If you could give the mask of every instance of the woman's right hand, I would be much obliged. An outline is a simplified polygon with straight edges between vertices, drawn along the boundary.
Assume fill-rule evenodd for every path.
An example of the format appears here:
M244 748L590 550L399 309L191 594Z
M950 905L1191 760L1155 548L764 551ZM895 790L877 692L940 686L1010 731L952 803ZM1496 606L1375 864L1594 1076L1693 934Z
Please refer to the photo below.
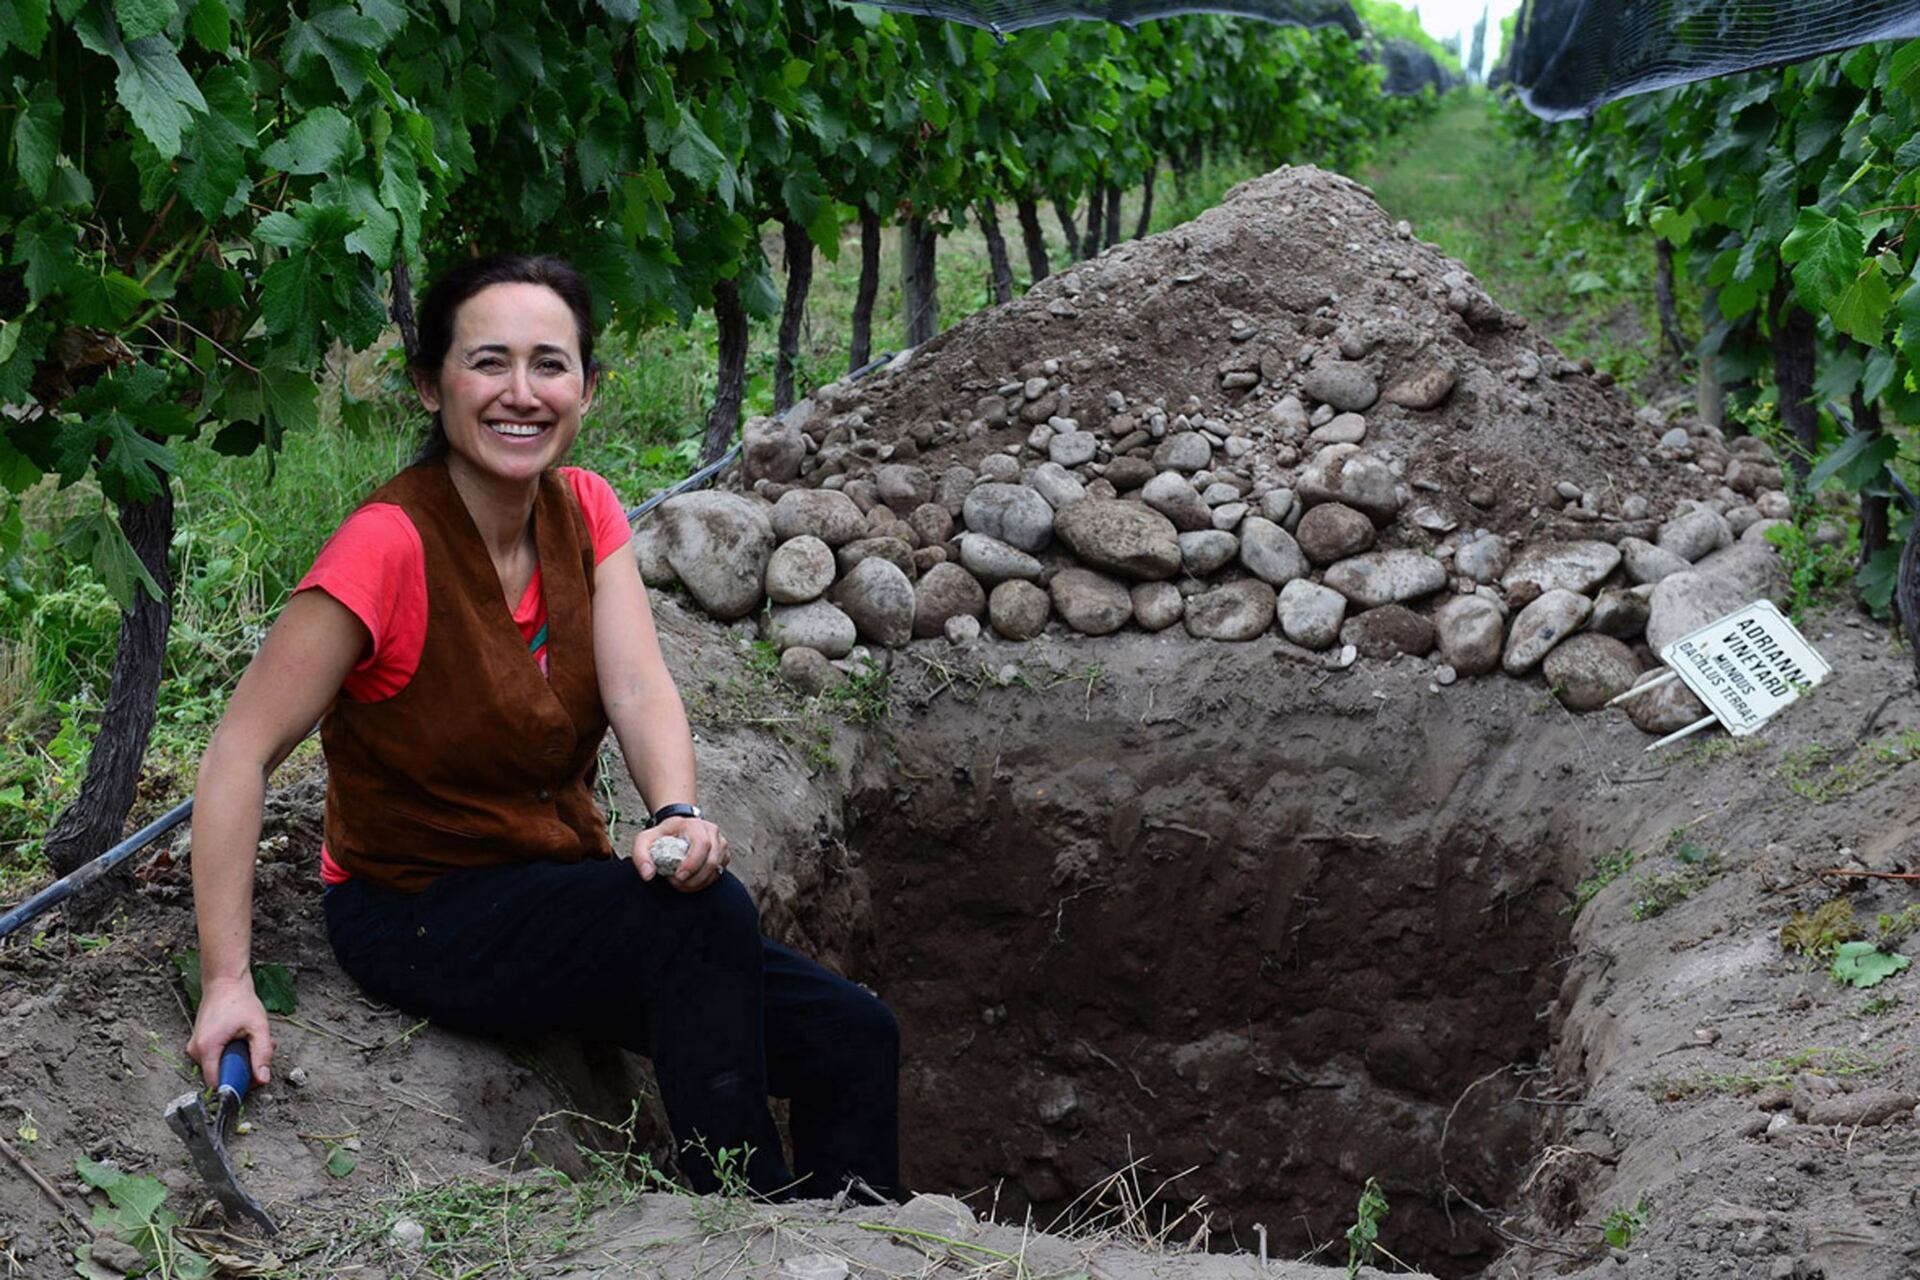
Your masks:
M236 1039L247 1040L255 1086L270 1083L270 1068L274 1047L265 1010L254 989L250 975L237 979L217 979L206 984L193 1031L185 1049L188 1057L199 1064L207 1089L217 1088L221 1056L227 1044Z

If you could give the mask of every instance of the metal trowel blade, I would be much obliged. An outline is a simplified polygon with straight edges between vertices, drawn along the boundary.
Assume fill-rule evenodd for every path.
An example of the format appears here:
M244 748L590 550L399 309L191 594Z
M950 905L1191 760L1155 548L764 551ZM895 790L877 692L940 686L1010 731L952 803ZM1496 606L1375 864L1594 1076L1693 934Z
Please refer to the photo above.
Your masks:
M165 1114L166 1121L187 1147L199 1176L231 1218L243 1218L256 1224L269 1234L277 1234L277 1224L258 1202L241 1187L235 1175L220 1130L210 1122L203 1097L199 1092L180 1095L169 1105Z

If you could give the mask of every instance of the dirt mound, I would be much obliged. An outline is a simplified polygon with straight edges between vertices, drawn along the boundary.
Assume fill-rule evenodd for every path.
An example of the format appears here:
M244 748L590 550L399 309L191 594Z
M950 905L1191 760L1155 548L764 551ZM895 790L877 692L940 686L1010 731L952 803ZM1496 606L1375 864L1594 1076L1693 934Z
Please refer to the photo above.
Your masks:
M1786 584L1765 530L1789 510L1780 470L1761 442L1634 411L1600 379L1529 333L1459 266L1390 221L1360 185L1315 169L1285 169L1235 189L1220 206L1180 229L1118 247L1043 282L1019 302L977 314L868 380L827 385L782 418L750 422L735 492L678 496L639 534L640 557L649 585L683 584L702 607L725 620L756 614L794 684L820 690L858 641L889 647L941 637L963 645L986 629L1023 641L1054 627L1098 636L1129 627L1239 643L1269 633L1336 662L1434 654L1444 678L1540 669L1571 707L1590 710L1635 683L1663 643ZM1678 687L1635 704L1643 729L1665 733L1704 714Z

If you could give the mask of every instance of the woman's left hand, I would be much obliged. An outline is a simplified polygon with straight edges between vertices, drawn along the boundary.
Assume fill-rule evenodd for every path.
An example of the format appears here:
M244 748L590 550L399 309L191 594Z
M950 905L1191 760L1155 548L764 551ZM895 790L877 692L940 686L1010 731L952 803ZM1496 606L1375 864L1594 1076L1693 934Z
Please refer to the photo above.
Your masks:
M653 842L661 836L673 835L688 843L688 854L683 864L668 881L676 890L690 893L705 889L718 880L729 860L726 838L711 821L687 817L671 817L657 826L641 831L636 838L632 860L643 880L652 880L657 872L650 852Z

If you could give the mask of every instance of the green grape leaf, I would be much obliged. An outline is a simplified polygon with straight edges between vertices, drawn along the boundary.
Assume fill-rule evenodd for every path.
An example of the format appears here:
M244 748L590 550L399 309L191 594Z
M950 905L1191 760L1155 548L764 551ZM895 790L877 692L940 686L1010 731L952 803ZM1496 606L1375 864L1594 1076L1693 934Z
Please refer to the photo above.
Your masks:
M1884 319L1893 306L1891 291L1877 261L1868 259L1860 269L1853 283L1828 301L1826 310L1838 329L1868 346L1877 346L1882 340Z
M23 404L32 402L30 388L36 368L52 336L54 327L46 317L31 310L26 314L0 320L0 403Z
M1856 585L1863 599L1877 615L1884 616L1891 602L1897 579L1901 547L1884 547L1869 558L1856 575Z
M61 284L78 266L76 243L79 227L71 221L46 212L40 212L24 220L15 228L13 264L25 267L24 276L30 300L36 304Z
M728 165L726 157L691 116L683 116L669 149L668 160L673 168L694 182L701 191L716 187Z
M318 387L311 376L297 369L269 366L261 370L260 381L266 407L283 429L298 432L312 431L318 427Z
M52 84L43 82L35 87L32 97L19 99L13 137L16 169L30 196L37 201L44 196L52 179L58 157L63 109Z
M257 963L252 966L252 977L256 993L267 1012L271 1014L289 1015L297 1012L298 1001L292 972L287 966L275 963Z
M1904 954L1880 951L1874 943L1866 941L1844 942L1836 948L1830 972L1835 981L1857 988L1870 988L1910 967L1911 959Z
M1815 207L1802 208L1794 227L1781 244L1781 258L1794 265L1793 278L1803 303L1813 309L1826 309L1830 299L1857 280L1866 248L1855 211L1843 207L1837 216L1828 216Z
M1898 342L1904 347L1920 347L1920 264L1916 264L1915 272L1909 279L1896 305L1899 322Z
M330 173L348 157L349 146L358 143L352 125L340 111L332 107L321 107L303 116L284 137L269 145L262 153L261 161L268 166L298 175Z
M208 70L201 82L209 110L188 134L179 179L180 191L194 209L210 220L234 213L249 189L246 153L259 148L251 95L244 74L236 68L224 66Z
M161 156L169 159L179 155L183 133L197 115L206 111L206 101L179 59L177 51L162 35L151 35L125 43L118 32L103 22L95 9L85 9L76 14L73 31L86 47L111 58L118 69L115 83L116 99L126 108L135 125Z
M344 1146L333 1146L325 1165L326 1172L335 1179L342 1179L351 1174L356 1167L356 1158Z
M38 57L50 28L50 0L10 0L0 4L0 52L10 44L21 49L31 56Z
M80 1156L75 1159L75 1171L84 1183L104 1193L113 1205L141 1223L152 1222L164 1203L166 1196L165 1188L158 1178L144 1175L130 1175L108 1165Z
M171 953L169 959L180 974L190 1013L197 1013L203 994L200 951L193 949Z
M179 10L175 0L114 0L114 9L123 39L130 41L163 32Z
M104 512L95 511L69 521L54 538L54 543L74 559L87 561L96 577L123 611L132 611L137 589L143 586L153 600L163 599L160 588L140 561L117 523Z
M122 273L110 270L98 274L84 267L74 266L61 282L69 317L79 324L114 330L129 320L149 295L139 282Z
M1663 205L1653 210L1649 216L1648 225L1653 232L1677 247L1685 245L1699 225L1699 214L1694 209L1678 210Z
M1898 442L1893 436L1861 430L1848 436L1811 471L1806 482L1808 492L1816 491L1830 479L1839 476L1847 489L1858 490L1879 477L1887 466L1898 454Z
M198 0L189 13L188 28L196 42L210 53L225 53L232 43L231 14L223 0Z
M380 25L348 5L314 11L304 19L297 19L290 27L281 53L288 74L303 78L316 60L325 62L346 100L358 99L376 65L373 52L385 42Z

